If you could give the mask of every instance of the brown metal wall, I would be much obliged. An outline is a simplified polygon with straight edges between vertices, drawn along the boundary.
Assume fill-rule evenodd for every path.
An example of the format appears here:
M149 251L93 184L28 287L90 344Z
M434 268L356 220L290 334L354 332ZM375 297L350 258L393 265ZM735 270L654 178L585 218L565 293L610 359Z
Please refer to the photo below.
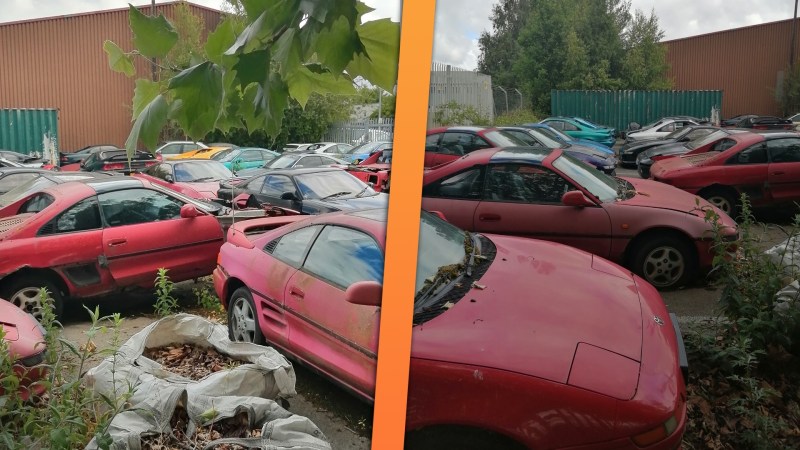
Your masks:
M110 70L106 55L102 48L103 42L109 38L126 51L132 50L132 35L128 23L128 8L91 13L0 24L0 108L54 108L59 110L59 148L70 151L94 144L124 145L131 127L131 105L135 81ZM214 29L220 20L220 12L197 5L189 4L194 13L204 19L207 32ZM156 10L171 19L177 2L158 4ZM149 77L149 65L139 62L137 77ZM150 6L142 6L142 12L149 14Z
M668 49L667 58L671 67L669 74L674 81L674 90L723 90L722 118L747 113L782 116L782 112L775 95L779 71L786 73L789 61L792 19L730 30L664 42ZM799 26L795 50L795 61L800 60L800 30Z

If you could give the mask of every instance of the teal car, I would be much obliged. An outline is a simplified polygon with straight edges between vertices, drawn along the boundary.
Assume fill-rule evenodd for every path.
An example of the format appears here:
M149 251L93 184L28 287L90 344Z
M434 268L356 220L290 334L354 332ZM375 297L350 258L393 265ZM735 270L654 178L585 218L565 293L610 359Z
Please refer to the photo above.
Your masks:
M281 154L268 149L247 147L239 147L226 150L213 155L211 159L218 161L234 172L246 169L257 168L261 167Z
M584 119L563 117L550 117L539 122L545 124L557 130L561 131L571 137L577 139L584 139L594 141L612 148L615 142L615 130L612 128L604 127L592 123Z

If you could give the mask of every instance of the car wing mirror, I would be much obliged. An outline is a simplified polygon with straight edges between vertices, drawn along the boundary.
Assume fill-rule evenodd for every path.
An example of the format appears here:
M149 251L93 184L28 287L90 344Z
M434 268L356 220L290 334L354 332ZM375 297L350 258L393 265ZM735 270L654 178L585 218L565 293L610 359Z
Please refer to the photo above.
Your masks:
M360 281L350 285L345 292L345 300L350 303L355 304L369 306L381 306L382 294L382 284L374 281Z
M238 195L233 199L232 203L236 209L246 209L249 201L250 195L245 193L243 193Z
M299 201L299 199L294 192L284 192L280 197L282 200Z
M440 218L441 220L446 221L447 221L447 219L445 215L440 211L429 211L429 213L433 214Z
M594 206L596 205L579 190L573 190L565 193L562 197L562 203L566 206L572 206L581 208L585 207Z
M180 214L180 218L193 218L202 214L194 205L186 204L181 207Z
M174 183L174 179L172 175L170 174L168 174L164 176L164 180L169 183Z

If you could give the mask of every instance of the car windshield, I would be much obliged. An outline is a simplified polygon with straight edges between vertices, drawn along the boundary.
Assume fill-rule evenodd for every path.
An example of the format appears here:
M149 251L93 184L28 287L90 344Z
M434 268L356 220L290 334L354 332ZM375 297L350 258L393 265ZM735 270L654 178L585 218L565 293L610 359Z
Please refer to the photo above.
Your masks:
M620 186L618 180L599 171L590 166L583 163L573 157L566 154L563 154L553 162L553 166L575 182L587 190L602 202L613 202L618 198Z
M265 168L270 168L274 169L287 168L291 167L300 159L301 155L282 155L272 160L263 166Z
M575 118L572 120L574 120L580 124L584 125L593 129L601 129L602 127L598 125L581 118Z
M218 181L229 178L233 176L232 172L219 162L215 161L193 161L174 164L175 182L191 182L214 181Z
M4 207L12 203L33 193L47 188L56 185L57 183L44 177L40 176L39 177L29 180L12 189L0 196L0 207Z
M385 143L383 142L366 142L350 149L345 153L347 154L370 153L375 149L376 149Z
M506 132L499 130L493 130L485 133L484 136L496 146L499 147L503 147L526 146L527 144L514 136Z
M683 145L687 148L691 149L695 149L703 146L707 144L711 143L724 137L730 134L723 130L718 130L698 139L689 142Z
M229 149L222 151L212 155L210 159L218 161L229 161L235 157L239 152L235 149Z
M295 176L295 180L304 199L327 199L358 196L362 197L376 195L377 193L359 179L342 170L329 170L331 171L307 173Z
M665 138L663 139L678 139L693 129L690 127L684 127L682 128L677 129L663 137Z
M541 141L544 146L551 149L564 147L564 144L555 139L550 137L539 129L530 129L529 132L534 135L537 139Z
M537 127L536 130L545 135L556 141L564 142L569 143L573 142L573 138L565 134L559 130L549 127Z
M444 285L437 286L438 279L452 277L465 269L465 265L472 242L470 234L430 213L423 211L421 215L419 235L419 251L416 276L415 297L415 314L425 306L424 300L430 298L431 288L442 289Z

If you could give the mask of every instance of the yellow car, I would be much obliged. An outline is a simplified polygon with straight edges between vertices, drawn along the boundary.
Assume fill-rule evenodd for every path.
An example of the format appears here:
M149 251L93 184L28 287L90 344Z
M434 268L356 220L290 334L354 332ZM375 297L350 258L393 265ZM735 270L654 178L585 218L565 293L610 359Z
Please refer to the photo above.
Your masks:
M187 152L167 158L165 158L171 160L190 159L210 159L214 155L218 153L229 149L231 147L208 147L210 148L205 148Z

